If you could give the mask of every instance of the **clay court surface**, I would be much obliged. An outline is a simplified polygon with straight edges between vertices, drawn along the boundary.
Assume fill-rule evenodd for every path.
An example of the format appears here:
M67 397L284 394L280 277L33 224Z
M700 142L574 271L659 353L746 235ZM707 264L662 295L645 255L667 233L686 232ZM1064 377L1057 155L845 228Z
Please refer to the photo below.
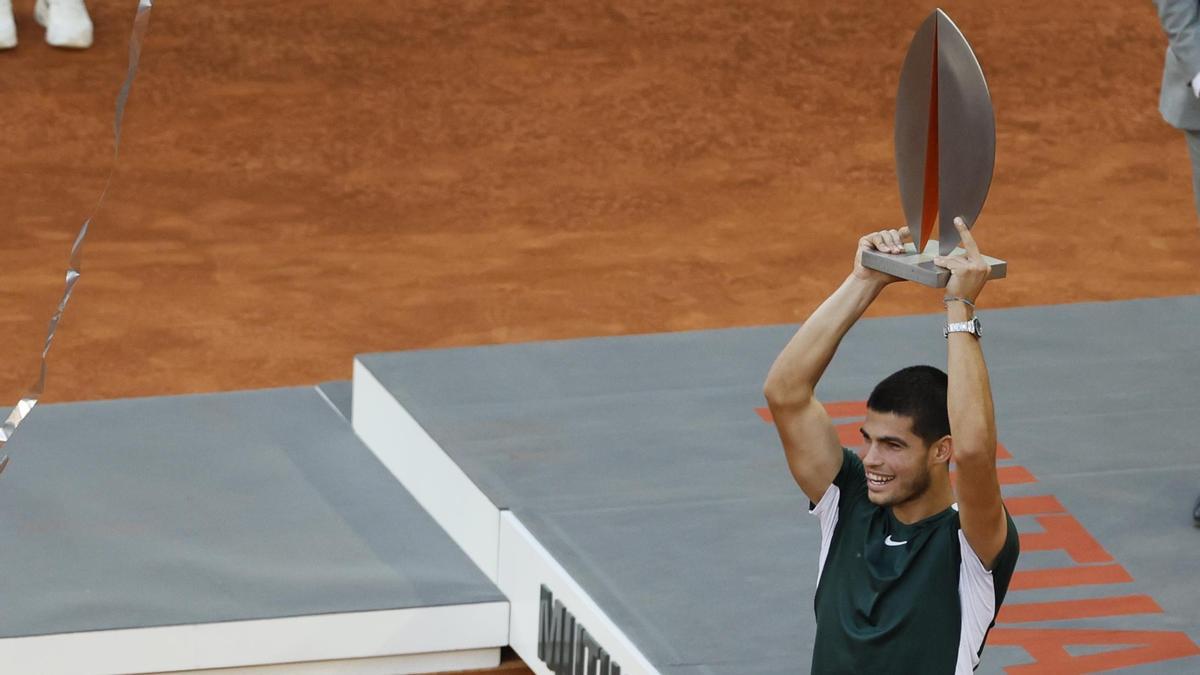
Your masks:
M47 402L299 385L349 377L354 353L794 322L803 318L847 272L854 241L865 230L898 225L901 211L892 167L892 106L900 64L911 33L934 5L915 2L426 2L228 1L156 4L125 126L120 164L85 251L84 273L52 352ZM941 4L971 41L988 77L997 115L997 167L977 234L986 252L1009 261L1011 278L988 287L980 306L986 308L1199 293L1200 243L1184 140L1156 112L1164 40L1151 2L1065 3L949 0ZM81 54L50 49L31 18L32 1L17 1L21 47L0 54L4 142L0 188L0 314L4 320L0 400L10 404L33 379L47 320L59 296L70 243L103 187L112 155L112 101L123 76L134 0L92 0L97 46ZM938 292L898 285L873 309L875 315L937 311Z
M854 240L862 230L897 224L900 210L891 159L892 101L904 48L930 4L863 2L500 2L234 1L157 5L128 111L120 166L85 253L84 274L52 354L47 402L305 384L348 377L353 353L799 321L844 276ZM986 251L1010 261L1012 278L988 288L983 307L1197 293L1200 247L1183 138L1155 110L1164 41L1151 3L1092 3L1083 17L1072 4L1001 0L943 4L972 42L988 76L998 118L998 158L993 188L977 231ZM112 100L123 76L134 1L95 0L96 47L84 53L56 51L43 44L28 1L16 3L22 45L0 56L5 146L0 194L5 261L0 267L0 309L5 321L0 396L12 402L32 379L46 322L59 295L70 242L103 186L111 155ZM899 314L937 310L937 292L895 287L875 312Z

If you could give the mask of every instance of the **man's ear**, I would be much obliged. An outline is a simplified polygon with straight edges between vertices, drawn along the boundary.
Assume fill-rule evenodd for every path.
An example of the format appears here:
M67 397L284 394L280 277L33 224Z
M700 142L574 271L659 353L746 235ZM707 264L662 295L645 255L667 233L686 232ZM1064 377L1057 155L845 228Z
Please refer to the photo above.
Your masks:
M953 443L951 435L947 435L936 441L933 447L932 459L934 463L944 463L948 464L953 457Z

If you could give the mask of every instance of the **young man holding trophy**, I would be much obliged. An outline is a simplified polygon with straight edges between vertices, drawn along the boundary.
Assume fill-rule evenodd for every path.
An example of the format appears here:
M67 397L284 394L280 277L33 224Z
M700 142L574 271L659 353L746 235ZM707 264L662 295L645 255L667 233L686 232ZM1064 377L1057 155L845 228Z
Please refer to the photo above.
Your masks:
M947 315L948 373L930 366L910 366L886 378L871 393L861 431L867 450L861 458L840 445L834 425L813 392L843 337L887 285L901 279L863 265L863 253L901 254L908 228L876 232L860 239L854 269L838 289L805 322L773 364L764 387L793 477L812 503L811 513L820 519L821 539L816 608L817 628L812 673L971 673L978 663L987 636L1002 603L1017 560L1019 545L1016 529L1003 504L996 469L997 438L988 374L981 348L980 322L974 304L992 271L961 218L954 220L965 254L935 258L936 265L951 272L944 294ZM956 484L951 484L950 461L956 465Z

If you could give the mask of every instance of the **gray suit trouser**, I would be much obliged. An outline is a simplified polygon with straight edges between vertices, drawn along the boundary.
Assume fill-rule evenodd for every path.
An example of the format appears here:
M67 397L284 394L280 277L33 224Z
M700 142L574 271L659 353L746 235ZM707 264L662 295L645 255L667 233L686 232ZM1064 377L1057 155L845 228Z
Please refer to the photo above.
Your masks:
M1195 206L1197 210L1198 216L1200 216L1200 130L1183 130L1187 139L1188 148L1192 166L1192 180Z
M1168 38L1168 47L1165 55L1159 107L1165 121L1185 132L1193 169L1193 189L1198 214L1200 214L1200 102L1191 90L1190 83L1200 71L1200 0L1154 0L1162 26Z

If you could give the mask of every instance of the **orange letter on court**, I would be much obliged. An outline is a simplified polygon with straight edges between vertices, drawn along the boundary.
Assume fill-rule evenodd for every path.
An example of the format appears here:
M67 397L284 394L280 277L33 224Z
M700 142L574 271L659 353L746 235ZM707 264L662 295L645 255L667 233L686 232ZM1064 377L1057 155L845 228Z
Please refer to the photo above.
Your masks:
M1072 515L1068 514L1040 515L1036 519L1045 532L1024 534L1019 537L1022 551L1035 551L1064 550L1076 563L1093 563L1110 562L1114 559L1082 526Z
M1010 675L1071 675L1117 669L1197 655L1200 651L1187 634L1179 631L1142 631L1002 628L998 627L989 632L988 645L1020 646L1035 659L1034 663L1012 666L1005 669ZM1126 648L1074 657L1064 649L1070 645L1109 645Z

